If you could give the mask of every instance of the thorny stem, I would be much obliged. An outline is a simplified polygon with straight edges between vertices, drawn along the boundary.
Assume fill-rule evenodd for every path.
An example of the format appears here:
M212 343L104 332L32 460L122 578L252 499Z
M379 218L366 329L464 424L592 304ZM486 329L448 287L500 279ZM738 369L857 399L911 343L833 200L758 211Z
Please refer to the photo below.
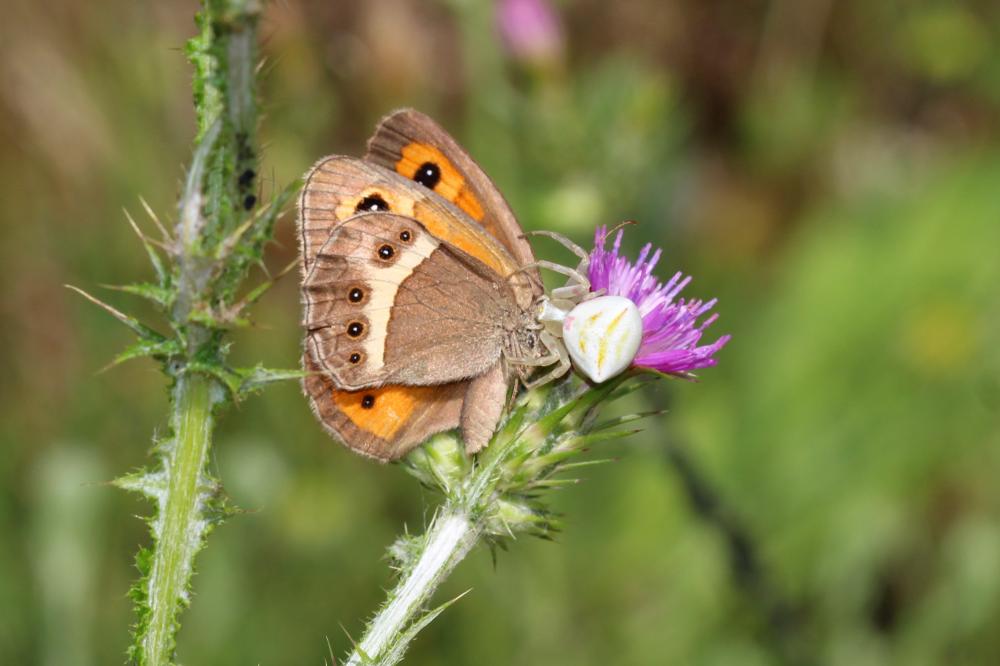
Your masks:
M258 260L270 233L273 217L254 216L253 178L257 169L255 82L256 52L256 23L261 8L259 0L203 0L198 20L200 34L188 43L188 56L194 66L194 98L198 127L195 150L182 193L170 256L172 273L159 285L173 296L163 304L178 343L160 360L172 381L170 435L157 445L162 467L119 480L120 486L145 493L157 503L157 512L151 523L154 545L137 558L145 577L133 589L138 616L133 646L128 650L133 661L145 666L164 666L173 663L180 611L188 605L195 558L213 524L225 513L218 486L207 470L214 424L213 411L229 399L227 395L224 331L230 323L217 314L228 310L251 262Z
M360 666L365 663L390 664L400 660L404 647L396 644L414 618L424 607L441 582L451 573L478 541L483 529L482 523L472 518L468 511L455 507L449 507L436 517L426 534L422 553L409 574L400 580L389 596L390 600L371 623L362 641L346 662L346 666Z
M345 664L351 666L376 664L383 666L399 663L414 636L451 602L430 611L426 608L434 592L477 543L484 541L494 545L521 532L548 538L558 529L558 522L541 500L547 490L575 480L553 478L560 472L574 467L566 462L596 441L624 436L634 431L617 429L622 421L614 419L598 424L594 418L602 402L613 400L639 386L622 387L622 378L597 387L578 386L572 381L565 381L524 394L491 443L472 464L465 459L464 446L453 437L442 436L440 449L432 442L425 446L427 452L417 449L405 462L409 470L426 484L441 490L446 498L424 535L414 538L405 537L390 551L402 564L400 578Z
M202 513L202 507L213 490L200 482L211 442L212 426L213 390L208 379L197 375L178 378L173 393L174 402L173 425L175 436L165 461L167 491L158 511L156 530L159 537L149 578L149 603L151 611L148 630L141 638L145 664L169 664L172 655L178 605L177 600L187 603L187 588L193 569L194 556L201 546L208 523Z
M370 623L364 636L346 662L347 666L374 664L385 666L401 661L409 641L422 624L415 618L423 611L434 592L483 536L486 529L486 512L482 509L495 493L498 481L497 466L507 458L518 441L516 436L495 441L478 465L472 468L455 492L449 493L444 504L423 536L418 558L406 571L388 596L388 601ZM426 622L437 613L432 611Z

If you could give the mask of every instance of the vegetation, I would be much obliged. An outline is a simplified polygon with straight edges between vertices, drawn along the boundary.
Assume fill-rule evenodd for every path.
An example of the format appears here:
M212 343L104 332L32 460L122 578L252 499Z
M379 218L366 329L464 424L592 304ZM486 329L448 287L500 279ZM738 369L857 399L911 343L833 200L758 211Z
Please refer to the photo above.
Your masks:
M555 3L559 32L545 49L529 53L497 37L492 3L273 3L259 16L262 132L254 146L253 212L234 206L215 239L250 219L264 222L269 203L324 153L359 153L378 116L404 103L428 111L453 131L494 177L527 227L558 230L587 245L595 225L635 219L627 237L632 253L646 240L666 248L665 265L696 276L691 294L720 296L718 331L735 335L699 385L664 382L622 398L614 415L669 409L628 440L600 443L581 460L614 457L618 462L576 471L584 481L558 494L550 510L565 516L556 542L520 537L494 560L486 547L473 551L440 590L437 604L472 590L412 642L407 664L985 664L1000 657L1000 557L998 471L1000 224L1000 62L997 7L987 2L700 3ZM135 278L163 287L120 209L155 237L138 194L171 230L193 166L216 121L192 114L186 40L203 38L190 5L112 1L100 4L15 2L3 27L0 114L6 146L0 158L4 327L0 478L0 662L73 665L120 663L129 642L134 553L149 542L147 500L106 486L125 471L150 467L150 444L168 439L171 385L155 361L138 360L95 374L135 339L132 332L61 286L73 283L172 340L179 324L172 309L99 287ZM311 664L345 653L393 584L383 555L405 523L413 535L429 526L437 499L398 466L377 466L333 444L315 424L294 382L282 382L226 411L215 427L207 472L223 482L228 505L247 510L217 529L200 555L176 651L183 664ZM298 365L298 287L291 278L262 293L246 322L228 321L214 386L240 389L231 369ZM292 263L297 247L287 215L247 286L221 290L231 305ZM190 361L187 347L158 354ZM243 173L229 156L225 174Z

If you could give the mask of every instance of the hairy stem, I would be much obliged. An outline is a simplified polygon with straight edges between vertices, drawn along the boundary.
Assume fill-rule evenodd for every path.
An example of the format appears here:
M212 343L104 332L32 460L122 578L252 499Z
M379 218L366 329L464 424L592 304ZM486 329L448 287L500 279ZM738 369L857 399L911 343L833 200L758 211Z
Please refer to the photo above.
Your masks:
M347 666L358 666L368 663L389 664L399 660L406 645L397 644L417 614L423 609L433 593L478 541L483 528L482 524L471 517L467 511L449 507L436 517L426 533L422 551L408 575L404 576L390 593L388 602L372 621L362 641L346 662Z
M498 473L498 465L509 456L520 442L517 436L502 437L502 432L492 444L480 464L470 467L458 486L448 493L444 503L425 533L418 541L416 552L404 566L403 573L384 605L369 625L362 639L348 659L347 665L377 664L387 666L401 661L410 641L441 609L427 613L421 618L434 592L479 541L486 531L487 515L486 506L493 498L502 477Z
M441 435L413 452L403 464L427 486L439 489L446 499L423 536L400 538L389 552L400 564L400 578L346 663L351 666L374 664L386 666L400 662L412 638L452 602L428 611L428 603L435 591L478 542L486 542L494 546L520 532L548 538L559 528L558 521L541 499L550 490L575 481L554 476L575 468L569 461L593 443L631 434L615 427L632 418L595 423L595 417L600 405L636 388L622 386L623 378L595 387L581 386L569 378L523 394L489 446L472 462L466 457L464 446L455 436Z
M174 388L172 420L175 434L164 459L164 470L166 477L166 493L162 500L157 520L160 524L155 527L159 534L149 578L149 601L151 610L148 629L141 641L146 663L153 665L166 664L171 660L175 641L174 634L181 603L187 605L187 585L193 571L195 554L200 549L208 524L201 509L213 489L201 481L211 441L212 428L213 388L208 379L196 375L178 379Z
M256 54L256 25L262 3L257 0L202 0L202 10L197 19L199 34L188 42L187 51L194 68L194 100L198 127L194 151L178 207L178 217L168 254L170 274L158 264L160 303L171 324L173 339L134 325L171 379L171 434L157 445L160 467L120 479L118 485L150 496L158 508L150 522L154 545L140 552L137 562L145 577L132 588L138 619L129 653L132 661L143 666L164 666L173 663L180 612L188 605L195 558L212 526L228 512L219 486L207 470L216 409L233 400L240 384L238 374L226 365L226 334L239 310L237 294L250 266L261 259L263 246L270 238L276 212L256 216L255 174L257 170L255 80Z

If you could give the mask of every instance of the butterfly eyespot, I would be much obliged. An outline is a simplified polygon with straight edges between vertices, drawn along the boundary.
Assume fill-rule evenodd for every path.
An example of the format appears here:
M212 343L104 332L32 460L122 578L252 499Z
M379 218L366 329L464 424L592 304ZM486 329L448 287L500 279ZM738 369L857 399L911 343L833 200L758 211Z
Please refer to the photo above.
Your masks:
M365 409L370 409L374 407L375 401L375 396L367 394L362 397L361 403L361 407Z
M389 260L394 256L395 250L391 245L387 244L383 244L378 248L377 253L379 257L384 260Z
M355 212L383 212L391 210L389 205L381 195L374 193L363 198L356 206Z
M348 296L348 300L352 303L358 303L362 301L364 297L364 293L362 289L358 287L354 287L349 290Z
M256 196L252 195L248 195L244 198L243 205L244 209L249 211L253 208L256 202Z
M408 230L402 230L399 235L400 240L404 242L409 242L412 238L412 233Z
M413 180L426 187L433 190L440 180L441 176L441 171L437 164L430 162L423 162L413 175Z
M351 364L358 364L362 360L362 356L359 352L355 352L350 355L348 359Z
M247 169L239 176L238 182L241 187L248 187L252 183L255 176L256 175L253 169Z
M357 321L353 321L348 324L347 329L347 333L351 338L356 338L362 335L364 331L364 324Z

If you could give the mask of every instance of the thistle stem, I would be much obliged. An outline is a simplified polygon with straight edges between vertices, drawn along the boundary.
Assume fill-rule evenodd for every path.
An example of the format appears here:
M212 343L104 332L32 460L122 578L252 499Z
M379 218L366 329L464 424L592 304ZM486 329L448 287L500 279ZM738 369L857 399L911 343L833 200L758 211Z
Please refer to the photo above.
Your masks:
M400 580L389 596L389 601L375 617L358 647L346 662L347 666L358 666L371 663L386 664L395 663L402 654L396 647L405 649L405 645L396 646L416 616L424 607L437 587L454 569L478 541L484 526L471 517L469 511L448 505L433 521L425 536L422 552L409 573Z
M369 625L362 639L346 662L347 666L375 664L385 666L400 662L413 636L437 613L431 612L422 622L416 617L425 610L427 603L437 588L450 574L482 537L486 528L484 505L495 492L499 478L496 467L517 445L518 437L496 437L480 464L470 467L454 492L447 493L446 500L422 538L417 554L388 596L388 600Z
M219 500L219 485L207 471L216 408L231 400L222 385L233 372L225 365L227 321L219 315L231 309L250 264L258 260L271 232L269 218L251 213L257 201L252 179L257 169L255 84L256 26L262 4L257 0L202 0L202 11L198 16L199 35L188 41L188 56L195 68L194 95L198 129L194 153L179 204L178 220L169 254L173 264L168 278L161 277L161 288L172 296L161 302L177 338L169 353L159 358L172 381L170 422L171 436L157 445L162 467L120 480L120 486L140 491L157 502L157 513L151 524L154 543L136 559L145 576L133 589L138 618L129 655L139 666L166 666L173 663L180 612L189 605L195 558L213 524L222 519L224 502Z
M201 545L208 523L202 514L203 495L211 491L200 482L211 442L213 397L211 380L198 375L178 377L174 388L172 421L175 437L163 459L167 490L158 515L160 540L155 550L148 585L150 613L148 630L142 638L144 662L150 666L170 663L175 643L175 628L180 607L188 602L187 585L193 570L195 556Z
M388 666L400 662L411 640L449 604L427 611L427 605L435 591L478 542L510 537L519 532L547 536L556 528L554 516L540 503L533 500L570 457L584 450L592 432L614 426L595 423L596 410L603 401L612 400L636 388L619 389L625 377L586 390L570 378L523 394L487 448L471 463L467 460L464 445L453 435L435 437L404 460L408 471L429 486L440 488L446 499L422 537L406 538L390 552L402 563L400 579L345 663L349 666L371 665ZM614 436L629 435L629 431L615 431Z

